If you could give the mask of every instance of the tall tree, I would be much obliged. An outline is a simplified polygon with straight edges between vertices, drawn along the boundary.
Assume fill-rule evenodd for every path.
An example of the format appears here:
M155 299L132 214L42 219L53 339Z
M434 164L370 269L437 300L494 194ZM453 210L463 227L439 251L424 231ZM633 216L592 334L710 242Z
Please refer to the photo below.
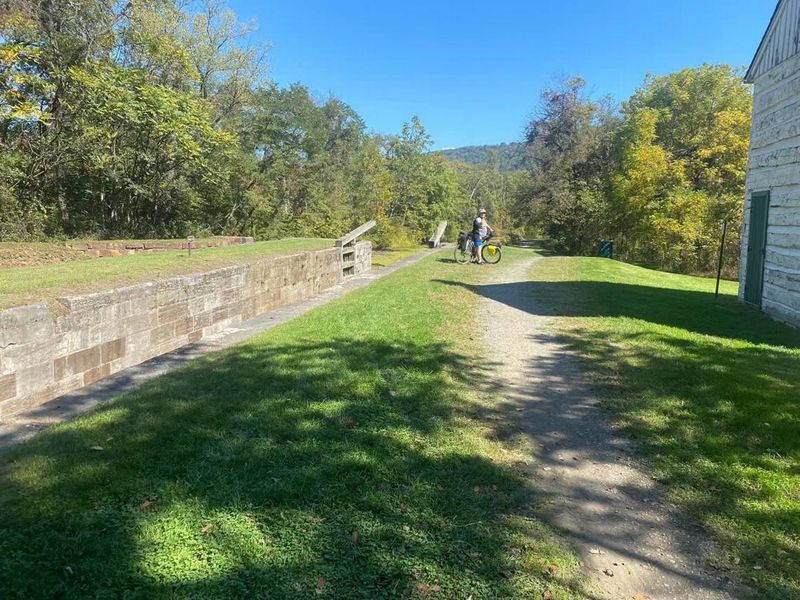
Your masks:
M68 228L70 219L64 163L75 150L64 130L70 123L71 116L65 107L70 99L69 77L72 69L81 67L89 61L106 57L113 47L113 29L116 19L113 0L7 0L0 24L0 44L7 67L0 88L0 114L4 117L0 128L5 151L12 154L23 150L22 168L26 182L17 182L18 191L27 197L25 204L38 206L45 211L50 201L55 200L61 223Z
M455 175L447 160L439 154L429 152L432 141L418 117L414 116L410 122L405 124L400 135L387 138L384 144L389 169L393 176L395 187L395 195L389 206L387 217L422 238L435 222L450 214L457 196L457 183Z
M532 180L532 196L525 212L530 215L533 222L540 224L559 251L574 254L589 252L602 231L603 211L604 175L608 172L610 132L614 125L613 111L605 104L592 101L586 91L586 83L581 77L573 77L543 91L538 116L528 125L526 137L529 164Z
M624 121L616 140L618 167L612 181L611 200L614 210L613 228L623 254L633 260L646 261L671 270L709 272L714 265L722 222L727 219L731 223L728 252L731 262L731 270L735 272L748 149L752 95L738 72L727 65L705 65L659 77L648 77L623 108Z
M6 0L0 20L0 60L4 64L0 81L0 180L3 184L1 227L19 237L44 233L119 235L164 235L219 222L220 202L230 202L232 185L223 185L223 180L241 180L232 173L231 152L239 147L235 139L221 133L225 121L234 120L242 113L258 67L256 53L245 39L250 29L238 25L233 15L211 0L188 4L174 0L122 2L115 0Z

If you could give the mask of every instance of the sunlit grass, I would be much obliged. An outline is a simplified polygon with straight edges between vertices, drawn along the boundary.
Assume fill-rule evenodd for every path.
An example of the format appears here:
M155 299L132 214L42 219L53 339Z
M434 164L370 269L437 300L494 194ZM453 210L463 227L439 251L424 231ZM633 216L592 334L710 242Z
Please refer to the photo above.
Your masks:
M372 265L375 267L386 267L394 264L406 258L417 255L426 250L424 246L393 250L373 250L372 259Z
M721 299L714 301L714 280L666 274L601 259L550 258L539 261L531 273L531 291L546 312L560 318L565 337L584 358L586 367L598 383L607 406L667 486L670 499L682 506L713 535L720 547L716 562L759 590L759 598L800 598L800 331L774 321L738 302L735 283L723 282Z
M0 458L0 598L257 598L543 598L548 590L555 599L581 598L578 557L530 512L537 500L521 467L522 449L497 441L479 414L491 405L493 397L480 391L488 376L474 348L463 348L477 300L435 280L447 277L474 283L487 272L443 262L441 253L241 345L162 378L79 419L47 431Z

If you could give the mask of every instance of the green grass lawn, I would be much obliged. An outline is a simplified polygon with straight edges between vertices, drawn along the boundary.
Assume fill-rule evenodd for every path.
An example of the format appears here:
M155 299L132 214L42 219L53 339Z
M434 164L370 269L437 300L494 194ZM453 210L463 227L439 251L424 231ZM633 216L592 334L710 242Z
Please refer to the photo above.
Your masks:
M714 280L667 274L600 259L543 258L531 272L531 291L544 313L561 317L565 337L585 359L585 365L598 383L607 406L665 484L670 498L712 533L721 548L715 560L758 590L760 598L783 599L800 598L800 331L778 323L742 305L735 299L736 283L725 282L720 303L714 303Z
M43 300L48 301L63 295L80 293L201 271L271 256L307 250L316 250L333 246L331 240L294 238L226 247L193 250L190 258L186 251L165 251L156 253L119 256L24 267L13 267L0 269L0 309Z
M420 246L418 247L389 250L373 250L372 259L372 263L373 267L386 267L394 264L404 259L421 253L425 251L425 247Z
M88 238L74 238L66 241L65 244L73 244L96 243L100 244L104 242L110 242L118 244L135 244L146 243L153 244L182 243L186 241L186 238L122 238L116 239L100 240ZM196 237L194 241L196 243L210 242L228 236L208 236L204 237ZM240 236L231 236L235 238Z
M457 266L442 252L239 346L161 378L74 421L47 430L29 442L0 455L0 598L482 598L587 598L580 590L577 557L529 511L536 501L523 469L523 448L495 439L494 430L479 417L493 402L492 394L480 391L487 376L474 345L468 342L476 299L435 280L455 277L474 284L488 271ZM510 263L524 253L509 249L506 258Z
M68 244L82 245L87 243L100 244L111 242L116 244L137 243L154 243L181 242L186 240L174 239L120 240L106 240L75 239L64 241L36 242L0 242L0 268L31 266L60 263L75 260L81 260L94 258L81 250L70 248ZM218 238L209 237L195 239L196 244L212 241Z
M0 242L0 269L12 267L28 266L60 263L75 260L84 260L90 258L84 252L69 248L64 243L50 242Z

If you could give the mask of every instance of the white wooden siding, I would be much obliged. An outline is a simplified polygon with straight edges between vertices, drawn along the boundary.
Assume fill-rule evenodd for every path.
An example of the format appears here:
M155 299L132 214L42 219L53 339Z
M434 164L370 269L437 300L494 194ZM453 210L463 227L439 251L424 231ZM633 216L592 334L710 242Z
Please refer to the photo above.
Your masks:
M757 81L760 77L788 59L800 52L800 0L781 0L777 7L773 18L751 66L747 74L746 80L750 83Z
M763 307L765 311L781 319L800 325L800 44L797 39L800 32L800 0L784 0L748 75L755 84L751 145L747 177L743 239L740 296L744 294L751 195L756 192L770 191L770 200L764 280Z

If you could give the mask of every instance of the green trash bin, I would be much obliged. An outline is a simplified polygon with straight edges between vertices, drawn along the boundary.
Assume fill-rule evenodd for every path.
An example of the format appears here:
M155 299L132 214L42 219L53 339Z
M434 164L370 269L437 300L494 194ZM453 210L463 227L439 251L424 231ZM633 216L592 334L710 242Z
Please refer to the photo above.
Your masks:
M614 242L610 240L602 240L599 244L598 252L598 256L604 258L613 259L614 255Z

